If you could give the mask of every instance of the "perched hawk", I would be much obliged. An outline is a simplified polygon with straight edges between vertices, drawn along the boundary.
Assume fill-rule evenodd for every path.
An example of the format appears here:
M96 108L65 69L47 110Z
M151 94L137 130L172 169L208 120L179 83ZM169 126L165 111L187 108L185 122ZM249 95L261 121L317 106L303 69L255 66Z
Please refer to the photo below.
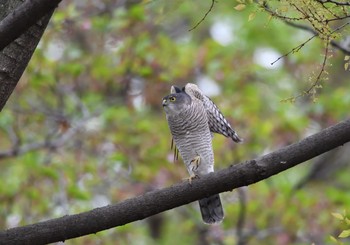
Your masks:
M202 176L214 171L214 157L212 145L212 133L218 133L230 138L237 143L243 141L232 128L214 103L206 96L202 92L195 84L188 83L183 89L173 86L171 88L171 94L163 98L163 106L171 133L176 146L185 164L190 175L190 179L196 176ZM212 196L199 200L199 204L203 220L207 224L219 223L223 220L224 214L219 195L217 194Z

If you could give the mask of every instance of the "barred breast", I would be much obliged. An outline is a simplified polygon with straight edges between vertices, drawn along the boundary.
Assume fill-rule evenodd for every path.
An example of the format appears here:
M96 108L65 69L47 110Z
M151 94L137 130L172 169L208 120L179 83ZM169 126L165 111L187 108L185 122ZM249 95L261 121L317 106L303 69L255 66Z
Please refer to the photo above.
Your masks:
M194 174L200 176L207 174L214 171L214 158L212 146L212 138L208 122L207 114L202 102L196 99L192 99L191 106L181 112L175 116L168 116L167 118L170 129L175 143L185 164L190 175ZM199 200L199 205L203 221L208 224L220 223L224 217L224 213L219 194L216 194ZM200 157L200 162L198 168L194 170L191 165L191 161L198 156Z
M196 100L193 100L191 105L188 109L184 110L177 115L168 117L169 126L175 143L186 166L190 174L192 174L192 169L190 167L191 161L198 156L200 157L200 163L197 169L193 173L200 176L213 171L214 157L212 147L212 139L205 110L202 103Z

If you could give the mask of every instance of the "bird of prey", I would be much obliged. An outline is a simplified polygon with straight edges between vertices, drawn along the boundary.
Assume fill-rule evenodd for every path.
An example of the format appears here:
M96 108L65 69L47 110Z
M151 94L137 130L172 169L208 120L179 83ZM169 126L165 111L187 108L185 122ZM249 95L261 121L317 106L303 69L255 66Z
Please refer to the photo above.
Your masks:
M200 177L214 171L214 157L212 145L212 133L218 133L230 138L237 143L243 141L232 128L218 108L208 97L204 95L197 85L189 83L181 89L172 85L170 94L164 97L162 103L173 139L178 150L190 175L190 180L196 176ZM212 224L221 222L224 218L224 214L219 195L217 194L199 200L199 205L203 220L206 224Z

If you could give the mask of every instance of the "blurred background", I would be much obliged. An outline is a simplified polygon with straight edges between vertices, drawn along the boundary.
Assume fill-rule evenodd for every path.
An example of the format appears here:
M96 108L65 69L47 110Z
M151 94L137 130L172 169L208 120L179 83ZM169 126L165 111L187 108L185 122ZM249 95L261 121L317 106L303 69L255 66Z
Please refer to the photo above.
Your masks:
M161 104L162 97L168 94L171 85L183 86L188 82L196 83L218 106L234 128L244 140L244 144L235 144L229 139L216 134L213 140L216 169L222 169L232 164L251 159L290 144L348 117L350 100L349 71L344 70L344 54L334 49L327 65L328 76L315 98L300 97L293 103L283 101L299 94L310 87L322 65L324 46L320 40L314 39L297 52L270 64L312 36L308 33L273 19L253 5L241 11L235 11L236 1L218 1L202 23L190 31L203 17L210 7L212 1L165 1L65 0L60 4L16 89L0 116L0 228L4 229L80 212L121 201L152 190L169 186L189 176L180 158L175 163L170 147L171 137ZM342 213L350 206L349 144L259 183L228 193L221 194L226 215L224 222L216 227L202 224L197 202L134 223L65 242L65 244L314 244L335 244L330 237L339 235L345 226L331 215L335 212ZM253 12L256 18L247 21Z

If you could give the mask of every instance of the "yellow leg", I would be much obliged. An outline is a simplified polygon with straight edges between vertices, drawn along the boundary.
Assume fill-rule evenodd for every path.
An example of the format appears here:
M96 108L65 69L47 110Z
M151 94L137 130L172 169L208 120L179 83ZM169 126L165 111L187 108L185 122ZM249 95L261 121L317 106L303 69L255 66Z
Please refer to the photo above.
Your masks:
M190 165L191 167L192 165L192 171L193 171L197 170L200 164L200 156L196 156L195 158L191 160Z
M198 169L200 162L200 156L196 156L195 158L191 160L189 168L190 168L192 173L191 173L190 177L185 179L186 180L188 180L190 184L192 184L192 180L196 178L198 178L200 177L193 172Z
M196 178L199 178L199 176L193 173L189 176L191 177L185 178L184 179L185 181L189 181L190 186L192 184L192 180Z

